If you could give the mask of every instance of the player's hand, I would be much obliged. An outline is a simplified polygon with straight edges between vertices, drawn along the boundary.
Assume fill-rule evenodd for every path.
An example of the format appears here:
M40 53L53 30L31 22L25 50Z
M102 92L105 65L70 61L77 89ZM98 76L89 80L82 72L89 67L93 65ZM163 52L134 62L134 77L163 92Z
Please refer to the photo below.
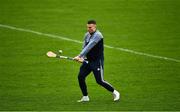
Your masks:
M78 56L74 57L73 59L81 63L83 63L84 59Z

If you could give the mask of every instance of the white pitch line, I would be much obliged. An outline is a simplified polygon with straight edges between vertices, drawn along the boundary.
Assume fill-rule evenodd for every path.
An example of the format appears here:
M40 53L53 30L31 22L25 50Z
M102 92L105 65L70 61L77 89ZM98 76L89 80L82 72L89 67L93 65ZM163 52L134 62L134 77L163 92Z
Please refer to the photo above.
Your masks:
M5 28L19 31L32 33L35 34L49 37L54 38L56 38L64 40L73 42L77 43L81 43L82 45L82 42L81 41L72 39L65 37L57 35L56 35L45 33L40 32L27 29L15 27L13 26L2 24L0 24L0 25L1 28ZM175 62L180 62L180 60L172 58L161 56L150 54L136 51L124 48L109 46L110 45L105 45L106 48L114 49L119 50L124 52L133 53L131 54L141 55L153 58L161 59Z

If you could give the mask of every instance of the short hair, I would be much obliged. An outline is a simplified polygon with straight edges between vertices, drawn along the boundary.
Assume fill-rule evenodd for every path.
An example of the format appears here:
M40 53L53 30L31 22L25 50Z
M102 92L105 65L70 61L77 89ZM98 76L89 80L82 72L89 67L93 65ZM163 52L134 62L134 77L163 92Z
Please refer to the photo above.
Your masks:
M96 26L96 21L94 20L90 20L86 23L89 24L95 24Z

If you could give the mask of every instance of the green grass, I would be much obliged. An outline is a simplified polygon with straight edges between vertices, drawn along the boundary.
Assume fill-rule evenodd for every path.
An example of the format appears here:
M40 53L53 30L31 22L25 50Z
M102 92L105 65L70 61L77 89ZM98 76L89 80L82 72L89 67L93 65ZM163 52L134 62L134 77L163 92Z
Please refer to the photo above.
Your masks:
M105 79L112 84L115 88L121 92L121 102L113 102L111 94L97 84L92 74L87 77L87 82L89 94L91 101L87 103L77 103L76 101L82 96L77 81L77 76L80 64L73 62L64 60L60 61L55 59L49 59L44 54L49 50L55 51L59 49L63 49L65 55L71 56L75 56L80 52L82 44L51 38L30 33L7 29L0 27L0 105L0 110L75 110L73 111L82 110L86 111L89 110L113 111L122 110L180 110L180 68L180 63L161 59L157 59L116 50L105 48ZM180 60L180 35L179 31L180 27L180 4L179 0L90 0L34 0L25 1L23 0L6 0L0 2L0 24L2 24L29 29L36 31L58 35L78 40L83 40L83 36L86 31L86 21L93 18L97 20L99 30L104 34L105 44L116 47L120 47L142 52L173 58Z

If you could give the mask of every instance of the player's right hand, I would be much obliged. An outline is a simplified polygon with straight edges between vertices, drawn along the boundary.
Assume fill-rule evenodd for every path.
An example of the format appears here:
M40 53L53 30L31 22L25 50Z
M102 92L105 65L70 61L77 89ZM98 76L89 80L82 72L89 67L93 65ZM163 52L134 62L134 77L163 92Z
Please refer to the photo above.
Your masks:
M84 59L78 56L75 56L73 59L81 63L85 62L84 61Z

